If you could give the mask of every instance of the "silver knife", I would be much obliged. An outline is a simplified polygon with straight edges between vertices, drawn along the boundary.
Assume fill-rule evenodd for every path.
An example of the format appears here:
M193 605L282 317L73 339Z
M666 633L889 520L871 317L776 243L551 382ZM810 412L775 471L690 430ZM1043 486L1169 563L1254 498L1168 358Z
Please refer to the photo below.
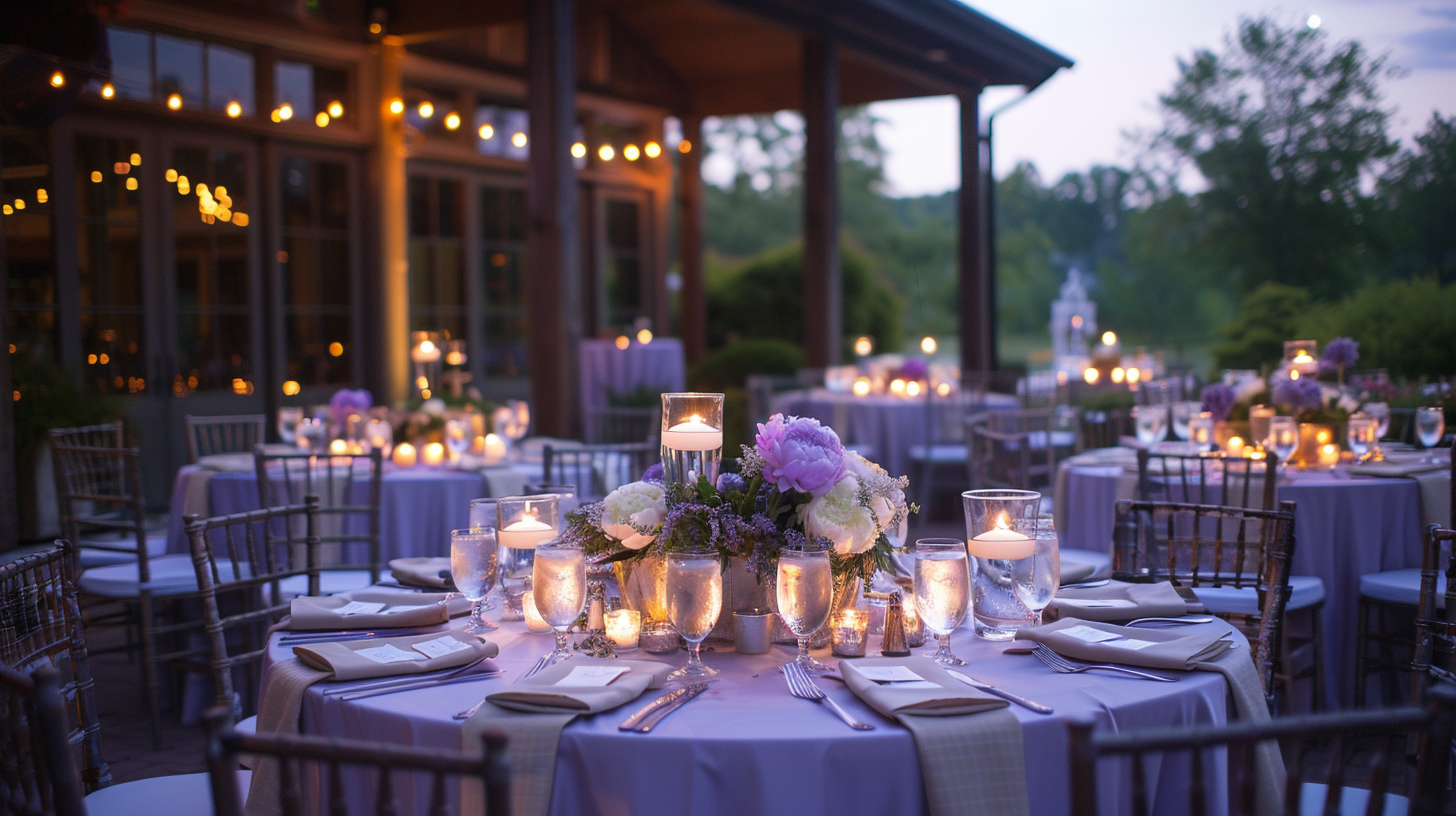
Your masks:
M639 733L647 733L666 717L682 707L708 689L706 682L690 686L686 688L687 693L648 715L634 730Z
M630 731L644 731L652 726L647 723L648 718L660 711L664 717L676 703L689 699L706 688L705 683L698 686L688 686L674 690L656 699L633 714L619 725L619 729Z
M958 671L948 670L948 673L956 679L975 688L986 691L1037 713L1046 715L1054 713L1052 708L1025 698L985 682L977 680Z

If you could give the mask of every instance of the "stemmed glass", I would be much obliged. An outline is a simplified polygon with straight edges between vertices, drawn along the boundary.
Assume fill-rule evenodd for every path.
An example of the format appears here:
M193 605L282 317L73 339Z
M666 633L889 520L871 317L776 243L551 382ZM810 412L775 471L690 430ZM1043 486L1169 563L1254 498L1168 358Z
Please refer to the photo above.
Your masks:
M1032 613L1031 626L1041 626L1043 612L1055 596L1060 584L1060 565L1058 537L1052 519L1039 516L1034 538L1035 548L1032 556L1012 562L1013 587L1018 598Z
M954 666L966 665L965 661L954 655L950 648L950 634L964 622L970 598L970 579L966 543L958 539L933 538L917 540L915 547L915 561L913 581L916 610L924 626L938 636L938 648L932 658L938 663Z
M483 616L484 600L496 582L498 572L497 553L497 538L494 528L485 527L451 531L451 574L456 587L472 604L471 617L463 631L470 634L479 634L499 628L497 624Z
M787 626L797 636L798 648L797 663L807 671L822 673L834 668L812 658L809 653L810 638L827 622L832 607L833 583L828 549L820 543L806 541L801 547L787 546L780 550L776 586L778 611Z
M538 544L535 551L532 582L533 600L542 619L554 629L555 647L549 656L550 664L572 658L567 645L566 633L579 617L586 604L586 554L580 546L557 538Z
M1355 413L1348 418L1347 430L1348 446L1358 461L1363 461L1367 456L1376 440L1376 432L1377 424L1374 418L1362 413Z
M1299 430L1294 418L1285 416L1276 416L1269 419L1269 435L1265 445L1266 449L1272 450L1279 459L1281 464L1287 463L1290 458L1299 447Z
M1428 407L1418 407L1416 414L1416 426L1418 438L1422 446L1429 449L1438 445L1444 435L1445 427L1443 408L1439 407Z
M278 408L277 417L277 428L280 438L286 445L296 445L298 424L304 419L304 409L299 406L287 406Z
M478 532L488 528L494 533L498 520L495 498L477 498L470 501L468 522L470 530ZM504 591L505 578L508 567L497 546L498 585ZM483 610L495 608L494 593L488 593L482 605ZM504 620L520 620L522 616L518 613L514 619L508 614L504 616Z
M723 583L719 558L716 550L706 549L668 554L666 573L667 607L668 617L678 632L689 645L689 659L686 665L668 675L668 680L688 682L715 677L719 672L702 664L700 657L701 642L710 634L721 612Z
M1377 423L1376 435L1377 449L1379 440L1383 439L1389 434L1389 404L1384 402L1372 402L1364 404L1362 411L1375 419Z
M1180 440L1187 440L1189 436L1189 422L1190 418L1201 411L1201 403L1197 401L1181 401L1172 403L1171 410L1171 429L1174 436Z
M1168 407L1164 405L1136 405L1132 410L1136 435L1139 442L1145 446L1150 447L1160 442L1165 438L1167 430L1166 423L1168 415Z

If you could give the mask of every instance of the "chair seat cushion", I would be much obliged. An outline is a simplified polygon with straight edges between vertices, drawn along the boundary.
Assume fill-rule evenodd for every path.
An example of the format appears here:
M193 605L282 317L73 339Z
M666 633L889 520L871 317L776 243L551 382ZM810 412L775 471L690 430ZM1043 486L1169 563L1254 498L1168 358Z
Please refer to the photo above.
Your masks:
M78 581L81 592L107 597L127 598L138 597L141 589L138 564L133 562L89 569L82 573ZM150 581L146 587L155 595L164 596L197 591L196 575L191 556L174 554L149 559ZM231 564L218 564L222 580L233 580Z
M372 585L373 581L370 571L366 569L320 569L320 595L329 595L362 588ZM304 575L295 575L280 581L280 590L283 597L289 599L306 594L308 587L308 577Z
M85 797L86 811L99 816L166 816L187 814L191 816L213 813L210 777L205 773L156 777L111 785ZM245 798L250 785L252 770L238 770L237 775L239 790Z
M1257 592L1252 587L1240 588L1203 586L1192 589L1209 613L1224 614L1256 615L1259 611ZM1325 590L1322 580L1316 576L1290 575L1291 594L1286 606L1286 612L1311 608L1323 602L1325 598Z
M133 562L137 559L134 552L97 548L95 544L107 544L113 546L121 546L127 544L128 540L112 537L83 537L77 550L79 565L82 570L94 567ZM150 535L146 538L146 549L150 558L158 558L166 553L167 539L166 532Z
M1299 816L1321 816L1324 812L1324 804L1328 789L1326 785L1318 783L1303 782L1300 789ZM1370 790L1350 787L1344 787L1339 790L1339 813L1343 816L1361 816L1367 812L1367 804L1370 798ZM1406 797L1387 792L1384 797L1382 816L1405 816L1409 809L1409 801Z
M1419 601L1421 573L1420 568L1409 568L1375 573L1361 576L1359 586L1360 596L1390 603L1417 606ZM1444 573L1438 573L1436 602L1438 607L1444 609L1447 583Z

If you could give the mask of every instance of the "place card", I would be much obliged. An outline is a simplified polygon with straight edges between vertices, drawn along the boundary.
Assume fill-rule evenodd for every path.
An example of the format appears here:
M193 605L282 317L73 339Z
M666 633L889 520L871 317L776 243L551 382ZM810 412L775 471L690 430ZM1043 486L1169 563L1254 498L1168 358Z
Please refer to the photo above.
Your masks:
M408 605L390 606L382 611L383 613L389 615L400 613L432 608L439 604L424 604L422 605Z
M878 683L887 683L924 681L925 679L909 668L899 665L888 665L884 666L855 666L856 670L865 678Z
M344 605L333 610L337 614L343 616L348 616L377 613L381 610L385 608L386 604L381 602L350 601Z
M1101 643L1119 639L1124 636L1114 633L1110 633L1083 625L1079 625L1060 630L1060 633L1077 639L1087 643Z
M424 655L400 649L391 644L383 645L364 649L354 650L356 655L361 656L378 663L385 664L400 662L423 661L427 659Z
M604 686L609 684L618 677L630 671L628 667L596 666L577 666L567 675L559 680L553 685L564 686Z
M1105 645L1118 648L1132 650L1141 650L1154 645L1154 641L1147 641L1138 639L1126 638L1121 638L1111 641L1107 641Z
M411 648L430 658L439 658L463 650L467 650L471 647L448 634L432 640L413 644Z

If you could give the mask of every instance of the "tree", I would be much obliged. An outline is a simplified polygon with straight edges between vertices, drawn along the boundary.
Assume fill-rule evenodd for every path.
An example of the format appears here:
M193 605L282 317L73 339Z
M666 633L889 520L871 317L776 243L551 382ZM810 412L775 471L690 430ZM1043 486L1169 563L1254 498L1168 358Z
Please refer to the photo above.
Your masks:
M1392 174L1382 186L1382 194L1390 214L1389 223L1398 252L1392 263L1398 271L1435 275L1443 283L1456 282L1456 114L1446 119L1434 112L1427 130L1414 138L1418 149L1404 151L1394 164Z
M1175 178L1181 165L1191 161L1209 185L1195 200L1209 227L1204 238L1221 256L1244 292L1267 280L1307 287L1318 296L1341 293L1370 266L1369 256L1363 253L1365 221L1360 183L1397 149L1386 133L1388 113L1381 105L1380 79L1397 73L1383 56L1370 56L1356 40L1332 44L1324 31L1305 27L1285 28L1267 18L1241 18L1236 34L1227 39L1223 53L1201 50L1179 65L1181 74L1170 92L1160 97L1165 123L1152 141L1152 161L1168 156L1173 166L1159 169L1163 178Z
M1242 299L1238 317L1220 330L1223 340L1213 348L1216 367L1254 370L1283 358L1283 341L1296 338L1310 303L1309 292L1304 289L1267 281Z

